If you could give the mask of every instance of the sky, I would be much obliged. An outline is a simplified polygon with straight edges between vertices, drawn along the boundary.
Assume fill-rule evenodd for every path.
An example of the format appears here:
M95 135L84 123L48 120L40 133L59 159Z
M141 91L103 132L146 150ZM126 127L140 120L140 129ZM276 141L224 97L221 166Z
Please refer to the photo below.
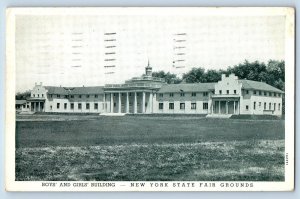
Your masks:
M25 15L16 17L16 33L15 37L16 47L16 92L32 89L36 82L51 86L99 86L112 83L122 83L126 80L136 76L141 76L149 60L150 65L154 71L165 70L179 75L195 67L202 67L206 69L224 69L242 62L245 60L266 62L271 59L284 60L285 54L284 50L285 40L285 18L281 16L178 16L150 16L110 15L112 16L82 15L44 16ZM111 55L104 55L112 52L116 53ZM173 61L181 60L174 65ZM107 68L103 66L116 66ZM106 33L116 33L111 35Z

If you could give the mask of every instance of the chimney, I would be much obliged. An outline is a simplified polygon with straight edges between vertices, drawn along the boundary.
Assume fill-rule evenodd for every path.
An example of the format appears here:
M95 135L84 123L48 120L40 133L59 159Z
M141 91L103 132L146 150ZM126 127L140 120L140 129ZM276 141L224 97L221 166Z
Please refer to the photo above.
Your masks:
M226 78L226 75L224 74L222 74L222 79L221 77L222 80Z

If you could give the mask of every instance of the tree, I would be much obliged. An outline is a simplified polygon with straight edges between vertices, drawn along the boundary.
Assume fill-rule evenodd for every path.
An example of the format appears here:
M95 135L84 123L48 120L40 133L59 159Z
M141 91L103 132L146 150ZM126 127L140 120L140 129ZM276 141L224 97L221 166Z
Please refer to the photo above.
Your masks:
M205 78L205 82L216 82L220 80L221 80L221 74L223 74L219 71L213 70L206 70L208 71L204 74Z
M205 75L204 77L205 71L205 69L201 68L193 68L187 73L183 74L183 77L182 77L185 81L187 83L195 83L206 82L205 79Z
M173 74L169 72L165 73L164 71L161 71L157 72L153 72L152 75L154 77L164 78L167 83L169 84L173 83L177 84L181 82L181 79L179 77L178 78L176 74Z
M30 91L26 91L24 92L18 92L15 97L16 100L25 100L30 97L30 93L31 95Z

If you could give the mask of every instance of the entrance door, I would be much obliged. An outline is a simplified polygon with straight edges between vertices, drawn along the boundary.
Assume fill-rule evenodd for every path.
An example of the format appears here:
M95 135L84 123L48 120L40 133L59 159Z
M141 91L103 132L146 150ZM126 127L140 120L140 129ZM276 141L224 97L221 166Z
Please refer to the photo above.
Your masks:
M234 101L228 101L228 114L234 114Z
M226 101L221 101L220 103L221 107L220 105L220 110L221 114L226 114Z

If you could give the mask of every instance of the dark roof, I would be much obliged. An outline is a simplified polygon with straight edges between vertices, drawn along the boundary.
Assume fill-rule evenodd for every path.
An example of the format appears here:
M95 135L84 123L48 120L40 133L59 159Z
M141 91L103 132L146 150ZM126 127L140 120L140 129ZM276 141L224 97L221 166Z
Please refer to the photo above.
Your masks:
M184 83L186 84L169 84L163 85L159 91L157 92L161 93L165 93L180 92L182 91L185 92L203 92L211 90L214 90L214 87L216 83L194 83L188 84ZM276 92L283 93L283 91L274 87L263 82L254 81L250 80L237 80L242 84L242 88L245 89L254 90L254 89L258 90Z
M250 80L238 80L241 84L242 82L242 87L243 89L247 89L254 90L254 89L258 90L267 91L283 93L283 91L263 82L254 81Z
M85 87L60 87L46 86L44 87L48 90L48 94L58 94L62 95L75 94L99 94L104 93L103 88L103 86Z
M16 99L15 104L20 105L22 105L26 103L26 100L17 100Z
M160 93L164 93L181 92L203 92L211 90L215 89L214 88L215 83L193 83L189 84L167 84L162 86L158 92Z

